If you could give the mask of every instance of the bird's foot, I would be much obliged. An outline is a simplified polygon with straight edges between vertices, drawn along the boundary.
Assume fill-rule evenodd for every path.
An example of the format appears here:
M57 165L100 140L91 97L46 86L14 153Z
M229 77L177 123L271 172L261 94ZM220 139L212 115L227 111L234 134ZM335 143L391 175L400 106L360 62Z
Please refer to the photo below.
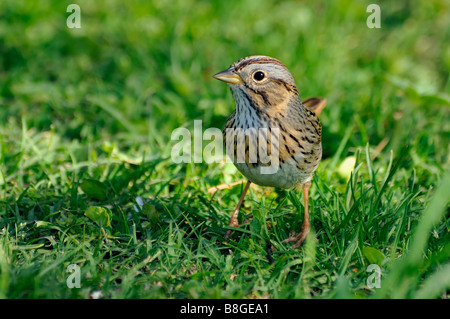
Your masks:
M226 233L225 231L224 239L227 241L228 241L233 230L231 229L227 229ZM229 226L233 227L237 227L240 225L233 226L235 225L229 225Z
M235 219L231 220L228 226L230 227L234 227L236 228L240 226L241 225L249 224L251 221L253 217L253 214L251 214L248 219L244 221L240 224L238 223L237 219ZM233 230L232 229L228 229L225 234L224 236L225 240L228 240Z
M294 244L290 247L293 249L300 247L309 235L309 228L302 227L302 231L298 234L296 234L293 232L291 232L288 238L281 242L286 243L294 242Z
M249 218L247 219L240 224L242 225L248 224L252 221L253 215L254 214L251 214L247 217Z

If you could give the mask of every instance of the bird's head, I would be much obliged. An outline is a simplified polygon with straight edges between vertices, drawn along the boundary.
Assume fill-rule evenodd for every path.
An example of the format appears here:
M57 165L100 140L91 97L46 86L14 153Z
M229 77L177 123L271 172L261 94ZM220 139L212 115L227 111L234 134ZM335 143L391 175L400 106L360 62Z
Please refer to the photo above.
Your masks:
M214 78L228 83L233 93L235 100L239 98L246 98L260 108L284 107L289 100L298 98L298 92L293 78L286 66L276 59L266 56L259 56L250 56L239 60L234 63L227 69L214 75Z

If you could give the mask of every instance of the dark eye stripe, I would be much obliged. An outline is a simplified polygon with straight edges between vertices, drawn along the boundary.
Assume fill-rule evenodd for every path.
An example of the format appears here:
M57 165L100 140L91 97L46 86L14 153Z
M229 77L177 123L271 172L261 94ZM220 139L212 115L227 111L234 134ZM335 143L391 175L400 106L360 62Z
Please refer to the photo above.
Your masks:
M297 95L299 94L297 89L295 85L290 84L281 79L272 79L273 82L279 85L283 85L287 90Z

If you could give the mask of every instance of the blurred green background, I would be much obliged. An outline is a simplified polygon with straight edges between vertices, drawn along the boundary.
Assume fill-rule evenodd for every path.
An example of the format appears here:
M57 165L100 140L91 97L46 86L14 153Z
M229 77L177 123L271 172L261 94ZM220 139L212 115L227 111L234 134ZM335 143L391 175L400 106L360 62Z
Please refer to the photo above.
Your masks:
M381 29L371 29L366 26L367 6L374 1L163 1L29 1L3 0L0 5L0 229L12 235L21 222L26 223L24 236L15 237L18 245L32 245L42 242L42 234L34 228L32 221L41 219L54 223L74 222L70 214L83 213L86 206L112 204L108 202L89 202L77 188L76 180L89 177L114 184L122 193L115 203L131 205L137 195L152 199L161 197L184 210L193 205L207 214L208 201L219 201L222 209L231 210L238 196L238 191L211 199L205 195L209 187L242 179L238 172L218 164L174 165L170 162L171 134L176 127L193 128L193 119L203 119L203 127L222 127L235 106L227 87L212 78L213 74L226 68L236 60L245 56L259 54L272 56L282 61L290 70L296 81L301 97L325 96L329 103L322 114L324 159L319 173L320 181L339 192L346 190L346 180L336 171L339 163L367 145L378 154L375 170L383 176L392 150L394 157L402 156L401 175L413 180L414 190L426 194L418 201L425 206L449 165L450 115L449 79L450 59L450 3L446 1L377 1L381 9ZM71 2L81 6L81 29L69 29L66 25L67 7ZM30 296L5 284L1 293L7 296ZM10 270L12 282L26 285L22 272ZM131 177L127 175L138 163L155 163L143 169ZM398 182L394 188L401 195L411 191L406 182ZM29 260L20 251L13 254L16 261ZM193 293L180 294L171 296L206 296ZM403 249L407 249L410 237L405 237ZM141 224L135 220L139 232L145 233ZM190 198L193 191L204 195ZM50 296L36 291L34 296ZM445 235L449 225L440 229ZM58 220L59 212L67 217ZM162 188L154 188L162 180Z

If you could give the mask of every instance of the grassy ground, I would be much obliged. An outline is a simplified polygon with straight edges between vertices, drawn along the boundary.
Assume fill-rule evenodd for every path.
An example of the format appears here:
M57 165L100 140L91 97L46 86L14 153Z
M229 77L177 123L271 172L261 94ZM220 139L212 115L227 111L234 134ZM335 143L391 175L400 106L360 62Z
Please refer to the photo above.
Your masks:
M86 298L96 290L108 298L446 298L450 287L450 247L448 199L450 184L449 161L450 22L448 1L381 1L381 30L366 27L368 1L314 1L277 3L273 1L153 1L77 1L82 11L81 29L67 29L65 1L7 1L0 3L0 298ZM175 164L171 159L171 132L179 126L193 130L195 118L203 120L203 129L223 126L234 105L226 86L210 77L239 58L254 54L272 55L284 62L293 74L302 97L326 96L329 104L322 114L324 158L312 182L311 202L313 234L302 248L294 251L282 242L292 229L301 228L303 197L294 191L254 187L247 196L240 215L253 214L253 220L234 233L229 243L223 240L227 219L237 202L243 185L211 193L211 187L244 179L230 163L204 163ZM369 264L379 265L381 272L380 288L368 288ZM81 289L67 287L70 264L79 265ZM137 203L141 197L145 205L141 208Z

